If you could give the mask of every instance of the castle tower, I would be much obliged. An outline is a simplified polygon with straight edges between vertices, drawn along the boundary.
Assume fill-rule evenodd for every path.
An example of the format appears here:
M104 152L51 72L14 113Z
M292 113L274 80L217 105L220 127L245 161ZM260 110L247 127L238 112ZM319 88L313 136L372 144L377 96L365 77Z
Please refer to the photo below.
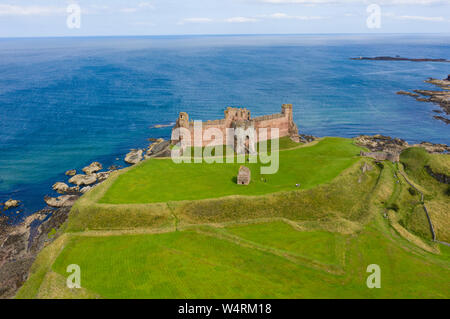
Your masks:
M177 120L176 126L178 127L182 127L189 128L189 117L187 113L185 112L180 112L179 117Z
M289 122L290 121L293 121L293 114L292 110L293 108L292 104L283 104L282 107L282 111L281 113L288 117Z
M296 124L294 123L293 118L293 108L292 104L283 104L282 107L282 112L281 112L288 120L289 130L288 130L290 138L297 142L299 141L298 134L298 128Z

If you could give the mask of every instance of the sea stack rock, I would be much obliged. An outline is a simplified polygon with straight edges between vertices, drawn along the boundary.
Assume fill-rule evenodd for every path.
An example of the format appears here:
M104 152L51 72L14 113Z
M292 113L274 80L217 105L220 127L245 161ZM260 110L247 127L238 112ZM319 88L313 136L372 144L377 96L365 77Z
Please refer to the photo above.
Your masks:
M53 190L60 194L64 194L69 190L69 186L66 184L62 182L56 182L52 187Z
M74 169L72 170L70 170L66 171L65 175L68 176L72 176L76 175L76 170Z
M10 199L6 201L3 205L4 205L4 209L7 210L11 208L14 208L19 206L20 202L21 201Z
M142 160L143 156L143 151L139 149L133 149L126 155L125 160L128 164L133 164L133 165L138 163Z
M44 200L48 206L52 207L56 207L56 208L73 206L75 202L79 197L80 196L74 195L64 195L56 198L50 197L45 197Z
M88 185L94 184L97 180L97 178L96 174L94 174L88 175L78 174L69 179L69 183L71 183L77 185L77 186Z
M90 175L99 171L103 168L101 163L97 162L93 162L88 166L83 168L82 170L85 174Z

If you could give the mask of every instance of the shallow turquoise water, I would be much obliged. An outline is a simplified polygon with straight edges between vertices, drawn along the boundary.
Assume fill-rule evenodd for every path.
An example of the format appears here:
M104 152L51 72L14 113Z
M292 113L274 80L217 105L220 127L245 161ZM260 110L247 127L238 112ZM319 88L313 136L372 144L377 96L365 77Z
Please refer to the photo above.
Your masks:
M321 136L338 136L351 137L361 134L384 134L399 137L411 142L430 141L450 144L450 126L432 118L435 105L417 102L411 97L395 95L395 91L434 87L422 82L429 77L443 78L450 74L450 63L427 63L372 61L352 61L350 57L383 55L415 57L450 58L450 36L380 35L304 35L300 36L216 36L18 39L0 39L0 202L10 197L24 200L24 212L43 207L43 198L55 181L66 180L63 174L67 169L80 168L98 159L105 165L122 164L124 155L130 148L144 146L148 137L169 137L171 128L151 129L151 125L173 123L180 111L187 111L192 119L220 119L226 106L241 106L249 108L254 116L279 112L283 103L294 103L294 116L301 132Z

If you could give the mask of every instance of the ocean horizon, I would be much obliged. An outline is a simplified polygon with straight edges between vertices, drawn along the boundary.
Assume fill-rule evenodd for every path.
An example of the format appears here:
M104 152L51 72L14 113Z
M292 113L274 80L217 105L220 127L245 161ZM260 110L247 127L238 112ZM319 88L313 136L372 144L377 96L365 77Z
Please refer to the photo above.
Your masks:
M439 106L395 94L399 90L436 89L423 81L431 77L441 79L450 74L450 63L387 61L356 61L349 58L363 56L399 56L411 58L450 58L450 34L308 34L262 35L218 35L14 38L0 38L0 153L0 203L12 198L23 202L21 207L6 212L10 215L24 217L46 206L42 197L55 194L50 187L56 182L66 181L65 170L78 169L98 160L105 167L112 165L126 165L123 160L128 150L148 145L147 138L170 137L171 127L153 128L158 124L173 124L181 111L187 112L192 120L221 119L227 106L246 107L255 116L280 112L282 103L293 104L294 119L302 135L354 137L361 134L381 134L404 139L410 143L429 142L450 144L450 126L433 118Z

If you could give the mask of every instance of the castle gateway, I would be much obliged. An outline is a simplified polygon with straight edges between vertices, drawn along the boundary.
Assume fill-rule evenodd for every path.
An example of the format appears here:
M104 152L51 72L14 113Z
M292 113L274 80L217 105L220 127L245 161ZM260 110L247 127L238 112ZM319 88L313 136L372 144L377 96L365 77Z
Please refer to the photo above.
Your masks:
M202 138L198 138L198 134L194 135L194 121L189 121L189 117L187 113L181 112L172 131L172 144L178 144L182 138L177 134L173 134L174 130L178 128L186 128L190 133L190 145L203 146L214 145L214 138L205 137L204 132L210 129L216 129L221 132L222 136L227 136L227 129L236 129L241 128L245 130L252 127L257 135L260 128L267 128L267 139L271 139L271 129L279 129L279 137L289 136L298 142L298 129L293 120L292 104L282 104L281 113L267 115L251 118L250 111L245 108L236 108L228 107L224 112L224 119L210 120L202 123ZM264 139L256 135L256 139L259 141Z

